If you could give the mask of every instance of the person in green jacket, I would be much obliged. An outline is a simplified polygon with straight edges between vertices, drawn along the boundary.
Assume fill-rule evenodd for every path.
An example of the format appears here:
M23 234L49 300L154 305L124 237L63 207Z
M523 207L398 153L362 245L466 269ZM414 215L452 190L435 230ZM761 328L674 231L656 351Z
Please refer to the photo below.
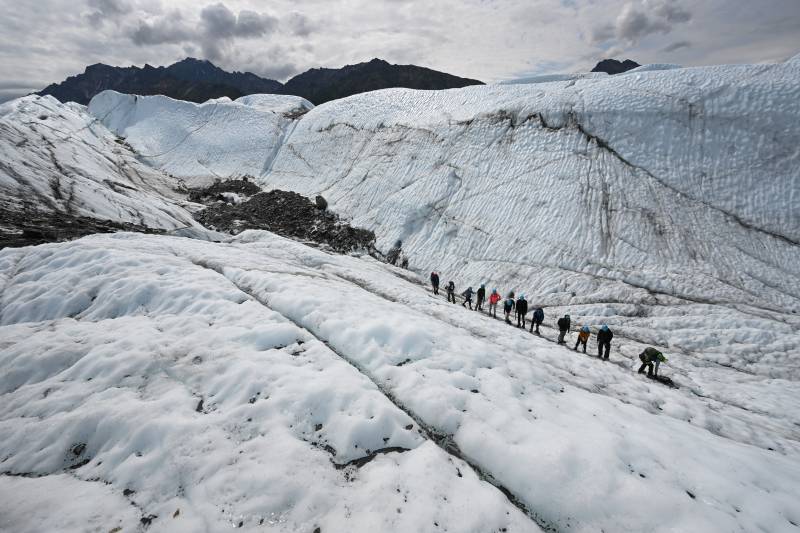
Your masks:
M666 357L658 350L652 347L649 347L639 354L639 358L642 363L637 373L644 373L646 367L648 371L648 377L657 377L660 363L667 361Z

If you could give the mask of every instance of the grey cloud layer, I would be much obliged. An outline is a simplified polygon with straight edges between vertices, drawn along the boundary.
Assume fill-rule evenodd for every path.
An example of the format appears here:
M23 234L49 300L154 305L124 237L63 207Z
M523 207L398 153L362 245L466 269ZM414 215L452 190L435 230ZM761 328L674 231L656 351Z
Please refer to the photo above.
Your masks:
M225 69L246 70L281 80L309 68L320 66L336 67L379 57L395 63L413 63L487 81L547 72L586 70L602 57L623 56L642 62L666 62L690 65L724 62L776 61L800 52L800 1L794 0L600 0L351 0L342 1L298 0L169 0L38 0L34 2L0 0L3 17L0 21L0 78L18 80L21 86L37 87L82 71L87 64L98 62L119 65L168 64L189 55L210 59ZM0 88L3 94L10 94L14 88Z

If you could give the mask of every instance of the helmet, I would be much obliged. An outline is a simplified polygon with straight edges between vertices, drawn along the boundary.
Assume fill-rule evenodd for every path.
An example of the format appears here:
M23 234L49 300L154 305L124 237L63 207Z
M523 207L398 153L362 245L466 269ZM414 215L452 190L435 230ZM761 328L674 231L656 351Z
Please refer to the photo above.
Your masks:
M519 299L523 299L524 301L525 297L524 294L520 294Z
M568 314L563 315L566 317L564 318L570 318L570 315Z
M609 329L609 327L607 325L603 324L601 328L604 331L608 331Z
M582 328L582 331L586 332L590 332L590 327L588 325L584 325Z
M493 288L492 291L493 294L496 294L497 293L497 289L495 288Z

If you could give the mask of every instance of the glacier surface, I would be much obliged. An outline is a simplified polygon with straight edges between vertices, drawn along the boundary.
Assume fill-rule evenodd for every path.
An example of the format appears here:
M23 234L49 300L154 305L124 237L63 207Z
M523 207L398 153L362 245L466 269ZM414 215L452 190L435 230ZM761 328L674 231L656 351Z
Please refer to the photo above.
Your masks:
M0 252L2 279L0 453L0 482L0 528L23 532L58 523L63 531L134 529L144 517L153 531L221 531L232 527L263 531L621 531L792 531L800 521L796 500L800 477L797 382L747 374L692 358L671 357L668 364L682 388L672 390L631 372L631 359L643 346L635 341L615 340L611 362L605 362L556 346L548 328L541 339L432 295L416 276L368 258L332 255L265 232L249 231L222 245L180 238L121 233Z

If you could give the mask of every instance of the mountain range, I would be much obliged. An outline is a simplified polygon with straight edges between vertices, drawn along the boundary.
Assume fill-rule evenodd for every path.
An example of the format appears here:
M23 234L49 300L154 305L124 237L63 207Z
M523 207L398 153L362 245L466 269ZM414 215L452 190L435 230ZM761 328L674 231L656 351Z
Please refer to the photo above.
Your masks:
M84 73L72 76L60 83L52 84L37 94L51 95L63 102L72 101L85 105L98 93L109 89L125 93L144 95L163 95L178 99L199 102L224 96L233 99L252 94L289 94L303 97L317 105L327 101L369 91L394 87L418 89L446 89L483 84L477 80L464 78L413 65L394 65L380 59L339 68L315 68L291 78L285 85L275 80L263 78L249 72L228 72L205 60L187 58L166 67L154 67L147 64L143 67L116 67L100 63L88 66Z

